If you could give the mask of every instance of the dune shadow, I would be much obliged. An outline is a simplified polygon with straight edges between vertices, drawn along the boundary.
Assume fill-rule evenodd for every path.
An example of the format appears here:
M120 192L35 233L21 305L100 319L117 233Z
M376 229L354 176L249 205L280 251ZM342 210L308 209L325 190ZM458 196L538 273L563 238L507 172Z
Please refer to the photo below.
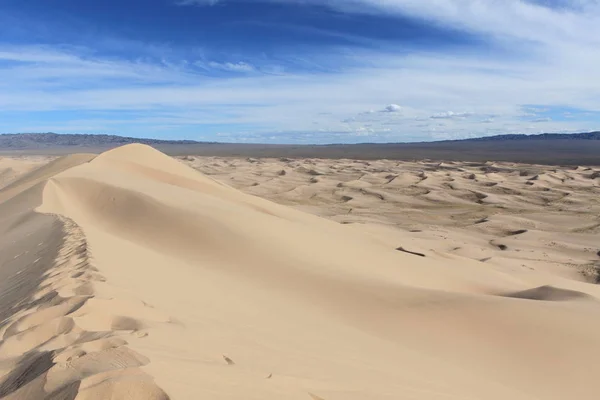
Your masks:
M505 297L528 300L545 301L561 301L580 300L584 299L589 300L595 300L594 297L582 292L554 287L554 286L547 285L522 291L505 294L502 296Z

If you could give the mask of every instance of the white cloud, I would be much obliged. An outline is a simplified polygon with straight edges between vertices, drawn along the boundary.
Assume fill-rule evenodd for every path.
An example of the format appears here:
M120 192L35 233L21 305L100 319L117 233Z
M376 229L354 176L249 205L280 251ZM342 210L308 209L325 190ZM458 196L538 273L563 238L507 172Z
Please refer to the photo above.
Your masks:
M382 112L395 113L400 112L402 109L402 107L396 104L390 104L383 109Z
M445 111L447 112L438 113L430 116L431 119L463 119L471 116L474 114L467 112L461 112L457 113L452 111Z

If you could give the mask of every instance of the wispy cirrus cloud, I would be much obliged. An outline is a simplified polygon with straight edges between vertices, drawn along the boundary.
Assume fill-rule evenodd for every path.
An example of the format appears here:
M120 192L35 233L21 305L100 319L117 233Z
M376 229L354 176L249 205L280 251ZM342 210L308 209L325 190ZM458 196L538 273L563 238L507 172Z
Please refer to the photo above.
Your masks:
M219 0L179 0L175 1L175 5L186 6L197 5L206 6L210 6L219 3Z
M498 40L517 39L539 44L556 46L585 45L597 45L600 41L600 3L596 0L512 0L496 1L474 0L440 0L432 1L410 0L332 0L325 2L318 0L270 0L275 3L325 6L349 13L358 13L375 14L380 13L401 15L425 20L451 28L480 35L485 35L489 38ZM193 5L214 5L218 1L204 0L184 0L178 4ZM237 5L234 1L223 0L220 2L233 6Z
M258 71L253 65L242 61L236 62L225 62L207 61L209 62L201 61L196 61L195 65L203 69L210 70L218 70L232 72L244 73L248 73Z

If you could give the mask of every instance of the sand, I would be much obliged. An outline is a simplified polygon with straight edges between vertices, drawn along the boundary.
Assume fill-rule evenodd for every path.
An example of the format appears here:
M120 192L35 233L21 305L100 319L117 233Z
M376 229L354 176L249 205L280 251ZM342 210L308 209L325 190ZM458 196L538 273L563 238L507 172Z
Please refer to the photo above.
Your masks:
M600 181L591 168L566 169L527 165L335 160L239 159L187 157L177 160L143 145L129 145L97 155L73 155L13 174L0 191L0 398L19 399L325 399L596 399L595 367L600 356L600 290L597 285Z

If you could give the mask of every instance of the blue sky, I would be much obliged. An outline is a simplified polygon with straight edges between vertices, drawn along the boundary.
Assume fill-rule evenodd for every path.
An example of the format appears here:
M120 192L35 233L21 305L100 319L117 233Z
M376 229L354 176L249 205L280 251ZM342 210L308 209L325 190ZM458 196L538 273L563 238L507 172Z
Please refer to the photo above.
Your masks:
M110 133L139 137L173 138L235 142L304 143L328 143L424 141L515 133L574 132L600 129L600 0L151 0L0 0L0 132Z

